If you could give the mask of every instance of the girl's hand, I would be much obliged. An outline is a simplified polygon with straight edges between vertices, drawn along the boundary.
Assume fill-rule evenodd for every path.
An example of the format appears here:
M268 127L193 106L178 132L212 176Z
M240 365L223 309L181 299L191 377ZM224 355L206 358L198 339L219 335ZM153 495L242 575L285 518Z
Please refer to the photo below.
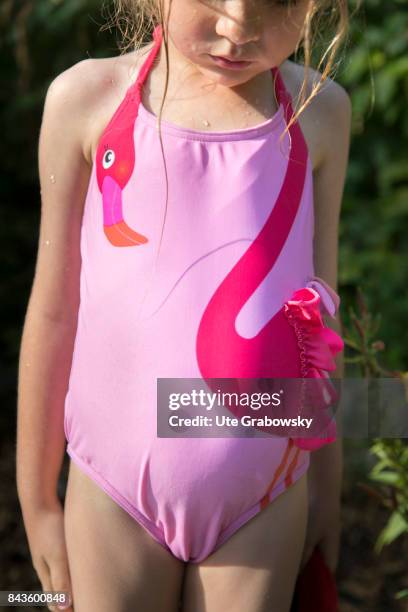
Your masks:
M46 507L25 513L24 520L33 566L40 580L43 591L68 591L72 605L72 593L69 571L64 529L64 515L62 506L59 500L51 507ZM55 605L48 604L47 609L56 611L63 609L69 612L73 612L73 606L59 607L63 604Z
M334 574L337 567L339 554L341 526L340 517L340 502L336 499L329 499L327 494L322 491L313 495L309 496L309 511L306 536L300 568L300 573L310 558L316 546L320 549L327 565Z

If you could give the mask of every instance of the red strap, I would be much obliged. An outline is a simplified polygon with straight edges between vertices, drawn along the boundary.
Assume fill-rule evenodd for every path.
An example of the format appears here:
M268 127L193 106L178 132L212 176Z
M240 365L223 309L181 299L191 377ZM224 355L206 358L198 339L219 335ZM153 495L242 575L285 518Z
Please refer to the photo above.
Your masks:
M155 26L153 33L153 39L155 43L151 49L147 57L139 70L138 75L135 82L128 88L127 92L127 96L131 95L140 90L145 80L153 62L160 48L162 37L161 25L159 24Z

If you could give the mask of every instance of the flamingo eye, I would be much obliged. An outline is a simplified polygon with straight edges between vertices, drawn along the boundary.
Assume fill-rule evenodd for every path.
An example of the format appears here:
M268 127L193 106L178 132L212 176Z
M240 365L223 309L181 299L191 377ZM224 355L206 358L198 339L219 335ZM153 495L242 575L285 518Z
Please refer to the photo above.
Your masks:
M110 168L113 164L115 160L115 154L113 150L109 148L104 154L102 162L103 168L106 169Z

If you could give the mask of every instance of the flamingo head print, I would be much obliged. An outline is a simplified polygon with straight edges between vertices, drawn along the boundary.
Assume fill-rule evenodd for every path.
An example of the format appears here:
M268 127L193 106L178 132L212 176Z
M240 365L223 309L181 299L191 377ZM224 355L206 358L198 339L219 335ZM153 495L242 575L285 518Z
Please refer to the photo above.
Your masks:
M103 227L105 235L111 244L115 246L136 246L147 242L147 237L135 231L123 220L123 203L122 194L132 175L135 165L134 126L138 108L133 108L130 102L130 98L126 97L121 105L117 110L101 137L96 154L96 174L98 186L102 195L103 213Z

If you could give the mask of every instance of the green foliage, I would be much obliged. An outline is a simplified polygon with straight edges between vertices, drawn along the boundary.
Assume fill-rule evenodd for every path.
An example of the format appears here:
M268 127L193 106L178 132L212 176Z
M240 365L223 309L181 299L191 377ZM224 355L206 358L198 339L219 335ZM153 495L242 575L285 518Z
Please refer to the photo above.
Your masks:
M356 313L353 307L349 307L349 315L352 325L348 328L344 338L345 346L354 351L354 356L346 356L344 360L346 364L355 364L360 366L361 372L364 376L374 376L387 373L381 367L378 362L377 353L384 349L384 343L380 340L378 340L377 333L379 331L382 317L380 313L373 314L368 310L365 298L360 286L357 286L357 305L360 311Z
M375 438L370 448L370 453L378 459L367 476L378 486L374 489L363 482L363 488L389 510L390 514L386 524L379 534L373 549L379 554L385 545L389 545L398 538L408 535L408 441L404 439L385 439ZM357 365L361 374L371 382L381 377L394 377L399 379L407 397L407 387L408 372L396 371L388 371L378 360L378 352L384 350L384 343L378 339L377 334L380 330L380 317L373 315L369 310L363 293L359 287L357 303L358 313L350 307L350 326L345 325L344 338L348 354L351 350L352 356L345 356L345 362L348 367ZM374 391L369 397L370 420L378 418L377 396L375 385L371 385ZM394 596L398 599L408 597L408 590L402 590Z
M395 594L395 599L399 599L408 598L408 589L404 589Z
M408 307L407 277L408 267L408 244L406 238L408 227L408 115L406 111L408 95L408 11L403 11L401 1L366 0L359 11L352 17L350 35L337 79L351 95L353 108L353 121L350 160L345 190L340 229L339 272L339 284L345 318L349 321L348 308L354 302L357 286L362 286L371 310L382 314L382 333L390 367L397 368L408 361L408 345L401 341L401 333L404 328Z
M375 546L375 551L380 552L384 545L389 544L402 534L408 535L408 445L406 440L394 440L379 439L372 445L371 452L379 459L369 474L370 479L381 485L382 499L384 505L389 508L392 512L386 525L380 533Z

